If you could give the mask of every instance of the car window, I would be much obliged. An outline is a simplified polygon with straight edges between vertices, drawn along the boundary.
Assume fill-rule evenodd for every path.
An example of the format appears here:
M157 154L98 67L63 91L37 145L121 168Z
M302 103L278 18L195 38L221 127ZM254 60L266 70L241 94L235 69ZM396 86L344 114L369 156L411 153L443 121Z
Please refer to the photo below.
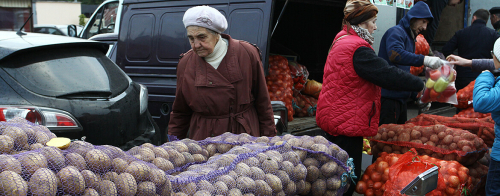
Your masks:
M56 28L47 28L47 33L49 34L60 35L64 35L61 31Z
M88 31L86 36L84 38L88 39L89 38L95 35L103 33L110 33L114 32L115 24L117 15L117 11L119 3L117 2L115 3L111 3L107 4L100 9L96 14L96 17L88 24L92 25L85 31Z
M87 92L111 92L112 96L116 96L125 90L129 84L129 80L122 70L101 52L93 48L69 48L49 49L45 48L40 50L32 51L28 54L24 53L9 57L0 63L0 68L4 69L9 75L26 88L34 92L42 95L55 97L74 93Z

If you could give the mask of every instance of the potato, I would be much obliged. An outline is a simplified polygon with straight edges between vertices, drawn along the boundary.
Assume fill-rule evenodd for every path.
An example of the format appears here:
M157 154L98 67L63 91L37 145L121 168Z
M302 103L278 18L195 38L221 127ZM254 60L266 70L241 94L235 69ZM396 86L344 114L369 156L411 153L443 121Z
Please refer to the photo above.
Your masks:
M171 142L171 143L176 150L181 153L183 152L187 152L189 151L189 147L188 149L187 145L180 141L173 141L175 142Z
M217 153L217 149L215 144L207 144L209 145L205 145L207 146L205 147L208 152L210 157L214 156L215 153Z
M242 196L242 192L238 189L234 188L230 190L229 191L227 196Z
M308 171L306 167L304 165L300 164L296 165L293 171L293 175L290 175L296 180L305 180L305 179L307 175L307 171Z
M80 194L84 191L86 186L84 177L83 176L75 167L69 166L60 170L57 174L57 175L61 182L63 191L66 193L75 194Z
M442 140L448 135L444 132L437 132L437 137L438 135L439 140Z
M103 175L102 180L108 180L113 182L116 183L116 179L118 178L118 173L110 171L111 172L107 172Z
M295 165L300 163L301 162L300 159L299 155L293 151L290 151L283 154L283 160L285 161L289 161Z
M149 148L145 147L141 147L138 151L139 155L141 156L141 160L148 162L150 162L155 158L155 154L153 150Z
M139 184L137 187L137 191L136 195L139 196L148 196L155 195L156 193L156 187L154 183L149 181L145 181L140 183Z
M269 156L269 158L273 159L274 160L279 163L280 162L284 161L283 160L283 157L281 153L275 150L268 150L270 151L266 151L265 154Z
M32 152L30 153L21 155L18 159L24 171L30 176L35 173L35 171L41 168L47 168L48 162L47 164L47 159L41 154L36 152Z
M157 193L161 196L171 196L172 194L172 186L170 181L169 180L165 180L167 181L163 184L164 185L158 186Z
M234 145L223 143L217 143L216 146L216 148L218 152L223 154L229 151L233 146ZM232 140L231 139L231 143L237 142Z
M46 143L47 146L50 146L55 147L59 149L65 149L69 147L71 142L72 141L68 138L62 137L55 137L57 138L53 138Z
M144 181L148 179L149 179L151 168L143 162L139 161L135 161L131 163L130 164L125 171L130 174L138 181Z
M262 162L261 166L262 170L266 173L273 173L273 174L278 171L279 167L278 162L276 160L272 159L268 159L263 162Z
M34 150L39 149L44 147L45 146L40 143L33 143L35 144L31 144L29 148L30 150Z
M197 187L196 183L192 182L191 183L183 184L178 185L180 186L180 190L184 193L188 195L193 195L195 194L197 190Z
M444 138L441 143L441 144L446 145L448 145L452 143L453 141L453 137L452 135L448 135L445 137Z
M326 185L326 181L323 179L319 179L313 183L311 189L312 195L315 196L323 196L327 188Z
M264 180L265 178L265 174L263 170L257 167L250 167L250 171L249 171L251 175L250 177L255 180Z
M203 190L199 190L201 191L197 191L193 196L211 196L211 193L209 191Z
M320 174L320 170L316 167L314 166L310 166L306 168L308 169L307 170L306 181L313 183L314 182L317 180Z
M160 169L164 171L166 171L174 169L174 165L169 161L161 157L158 157L154 159L152 163Z
M201 154L203 149L202 148L201 146L196 143L190 143L186 146L188 147L188 152L192 154Z
M269 139L267 136L262 136L255 139L256 144L257 143L269 143L270 140Z
M194 160L194 162L199 162L197 163L202 162L203 162L207 160L207 159L204 155L200 154L196 154L192 155L192 156Z
M13 157L13 156L5 154L1 154L0 157L0 173L4 171L10 171L14 172L18 174L21 174L22 171L21 164L18 160Z
M227 194L229 190L227 184L222 181L217 181L214 185L215 190L215 194L220 195L225 195Z
M288 183L293 182L290 179L289 175L284 171L282 170L278 170L276 174L276 175L281 181L283 185L287 185Z
M43 147L40 152L46 157L48 162L48 166L57 170L58 170L66 166L66 161L64 156L61 150L58 148L50 146L45 146L47 147Z
M272 195L273 191L271 187L263 180L256 180L255 183L255 194L258 195Z
M254 180L250 178L245 176L240 176L236 181L236 187L244 193L248 192L252 192L256 189L255 188L256 185Z
M220 156L215 162L217 163L218 167L225 167L230 165L234 160L237 156L238 155L230 154L224 154Z
M141 147L146 148L148 148L152 150L155 148L155 145L154 145L150 143L145 143L141 145Z
M336 171L338 166L336 162L332 161L331 161L322 165L320 169L321 170L321 174L326 177L330 177L334 175Z
M217 180L222 182L226 185L228 189L231 189L235 187L236 182L234 178L229 175L221 175L223 176L219 176Z
M404 141L409 142L411 138L409 134L404 132L402 134L401 132L399 136L398 137L398 141Z
M266 174L265 182L270 186L273 191L274 192L278 192L282 191L283 188L281 180L275 175L271 174Z
M167 151L169 154L170 161L174 164L175 167L179 167L185 165L187 163L185 158L184 155L175 150L168 151L167 149Z
M312 166L319 167L320 164L319 161L313 158L306 158L303 163L305 167Z
M159 157L163 158L167 160L169 160L169 155L168 153L164 148L160 147L156 147L152 149L154 153L155 157Z
M10 153L11 151L14 147L14 140L10 137L6 135L0 135L0 153L3 154Z
M327 184L327 188L331 190L336 190L340 188L341 186L341 180L337 177L331 177L333 178L328 178L326 182Z
M28 191L28 186L27 184L20 175L12 171L4 171L0 173L0 195L19 196L23 196L27 195Z
M294 152L298 155L299 155L301 161L304 161L305 160L307 155L307 151L301 150L294 150Z
M92 188L89 188L85 189L85 190L83 194L83 196L99 196L98 192L94 189Z
M67 149L68 151L77 153L84 157L86 156L87 152L95 148L94 147L92 144L91 144L87 142L81 141L73 141L75 142L71 142L70 146Z
M290 183L286 184L287 185L283 188L285 189L283 190L286 195L295 195L296 191L296 185L292 180Z
M111 167L111 160L109 156L100 150L96 149L95 149L88 151L85 156L85 159L87 163L88 168L93 171L97 172L101 172L106 171Z
M112 160L119 157L124 157L128 156L123 150L115 146L107 145L102 145L100 149L102 151L109 156L111 160Z
M99 185L99 181L101 181L101 179L95 175L92 171L88 170L84 170L80 172L83 177L85 182L86 187L88 187L92 188L97 189Z
M412 140L416 140L421 138L422 137L422 133L418 130L415 129L411 131L410 135L410 139Z
M250 170L251 171L249 166L247 164L243 163L238 163L234 169L233 171L235 171L238 176L244 176L248 177L251 176Z
M46 168L40 168L32 175L28 183L28 186L31 193L34 196L56 195L57 191L57 178L55 174L50 170Z
M108 180L104 180L100 182L99 185L98 191L100 195L113 196L118 196L116 187L114 183Z
M305 183L305 185L302 191L303 192L298 193L301 195L308 195L311 191L312 186L311 183L307 182L303 182Z
M35 131L34 134L35 139L35 143L39 143L43 145L50 141L50 138L49 137L45 132L41 131Z
M195 162L194 157L188 152L182 152L181 154L184 156L185 160L186 165L188 163L190 163Z
M296 188L296 193L299 194L303 192L305 188L306 185L304 180L300 180L295 182Z
M28 139L27 135L21 128L12 126L8 126L4 131L2 135L8 136L9 137L13 140L15 149L16 148L21 148L28 144Z

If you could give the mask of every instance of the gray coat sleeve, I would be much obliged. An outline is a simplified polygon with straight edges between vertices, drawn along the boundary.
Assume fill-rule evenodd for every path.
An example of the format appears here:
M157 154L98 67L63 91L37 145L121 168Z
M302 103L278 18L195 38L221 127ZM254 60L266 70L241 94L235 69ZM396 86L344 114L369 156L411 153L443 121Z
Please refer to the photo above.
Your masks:
M473 59L472 61L472 65L471 67L472 71L476 72L480 72L484 70L488 70L491 71L495 70L495 68L494 64L493 59Z

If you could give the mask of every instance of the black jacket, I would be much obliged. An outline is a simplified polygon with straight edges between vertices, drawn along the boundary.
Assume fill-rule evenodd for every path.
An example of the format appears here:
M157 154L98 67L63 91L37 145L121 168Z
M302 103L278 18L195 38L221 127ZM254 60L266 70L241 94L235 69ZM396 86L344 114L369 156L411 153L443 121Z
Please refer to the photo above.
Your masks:
M480 19L476 19L472 24L472 25L456 32L454 36L450 39L442 49L443 54L447 56L451 54L458 48L458 55L467 59L492 59L491 53L493 46L495 42L500 36L493 29L486 27L486 21ZM477 72L472 72L471 67L463 67L459 66L456 68L457 72L457 77L476 77L481 73Z

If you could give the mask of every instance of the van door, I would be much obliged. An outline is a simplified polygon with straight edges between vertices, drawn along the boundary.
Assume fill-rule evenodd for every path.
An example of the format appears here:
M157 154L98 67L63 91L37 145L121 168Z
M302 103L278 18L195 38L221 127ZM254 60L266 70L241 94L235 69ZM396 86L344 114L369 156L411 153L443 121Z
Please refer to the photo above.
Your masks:
M168 124L172 104L175 98L176 82L176 69L180 54L184 53L191 49L182 20L185 11L193 6L208 5L217 9L226 16L228 23L228 29L223 33L230 34L233 38L247 41L255 44L260 48L263 55L264 67L267 71L267 55L269 29L272 4L272 0L259 0L255 1L243 0L220 0L204 1L200 0L186 1L180 1L130 0L124 0L123 4L121 25L119 35L116 62L133 80L147 86L149 94L149 111L162 131L165 130Z
M119 25L121 10L121 3L120 5L121 0L107 0L100 5L92 15L82 31L80 37L86 39L98 34L107 33L118 33Z

